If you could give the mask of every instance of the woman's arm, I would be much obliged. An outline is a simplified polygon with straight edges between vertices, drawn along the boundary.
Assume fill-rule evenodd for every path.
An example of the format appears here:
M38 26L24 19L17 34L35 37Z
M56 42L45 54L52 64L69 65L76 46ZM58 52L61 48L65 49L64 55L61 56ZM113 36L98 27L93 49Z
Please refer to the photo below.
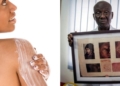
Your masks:
M33 47L32 46L27 40L19 39L15 39L17 54L18 52L18 61L19 67L18 65L18 69L17 73L18 71L18 76L22 85L23 86L47 86L45 81L40 73L38 73L38 71L33 70L33 69L29 64L29 63L32 59L30 58L35 55L36 55L36 54ZM34 68L36 69L37 67L35 66Z

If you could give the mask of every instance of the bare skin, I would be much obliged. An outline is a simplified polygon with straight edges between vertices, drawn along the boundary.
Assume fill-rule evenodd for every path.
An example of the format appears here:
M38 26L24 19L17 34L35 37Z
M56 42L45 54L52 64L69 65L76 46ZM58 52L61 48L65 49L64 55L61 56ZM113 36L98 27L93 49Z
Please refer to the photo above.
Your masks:
M14 39L0 39L0 65L1 63L0 68L0 85L3 86L26 86L26 85L23 79L20 74L18 69L20 68L19 65L20 67L18 60L18 53L14 52L17 50L16 45ZM0 33L6 32L10 32L14 31L15 27L16 20L15 18L15 14L16 16L15 12L17 9L17 7L11 2L9 1L11 0L0 0ZM30 47L26 48L27 51L28 49L30 53L27 55L29 55L28 60L29 58L28 65L30 66L29 70L33 72L29 73L35 75L34 78L36 75L36 78L40 77L41 78L47 80L49 75L49 69L48 64L45 58L44 59L43 61L43 55L41 54L35 54L34 47L33 49L31 45L28 41L27 44ZM42 86L46 86L45 85L47 85L43 82L45 81L39 83L43 84ZM38 59L36 60L32 57L36 56ZM38 68L36 71L35 67L38 66ZM36 86L40 86L40 85L37 84L37 81L36 84ZM34 61L34 65L32 64L31 66L31 60L33 64ZM28 84L27 86L29 86Z
M14 39L1 39L0 42L0 50L1 48L0 53L0 74L1 72L0 77L0 85L3 86L27 86L24 80L21 76L20 71L19 72L20 67L18 59L18 55L17 51L16 53L17 49ZM29 50L29 56L27 57L30 62L32 56L35 55L35 52L30 43L28 41L29 48L25 49L28 50ZM36 78L38 77L42 78L42 75L41 75L36 71L33 70L31 66L31 69L30 69L34 74ZM42 86L46 86L46 84L43 79L40 80L43 80ZM38 86L37 83L36 86Z
M0 86L29 86L32 84L28 85L25 84L27 84L21 75L19 69L20 69L20 65L18 59L18 53L20 52L16 52L17 50L17 48L14 39L0 39ZM26 64L28 63L29 67L25 69L29 69L31 71L30 74L34 76L32 76L33 79L33 77L40 80L38 83L36 79L36 81L34 86L46 86L46 84L43 80L43 77L46 81L48 79L49 73L49 69L48 64L45 57L43 61L43 55L41 54L36 54L34 49L29 42L27 42L27 46L29 46L29 47L25 49L29 51ZM0 33L6 32L10 32L14 31L15 27L16 20L15 17L15 12L17 9L17 7L9 0L0 0ZM36 60L32 57L36 56L38 59ZM34 62L34 65L31 65L31 61ZM31 82L29 77L28 80L30 82ZM38 67L36 70L35 67L38 66ZM26 74L29 74L27 71ZM42 85L39 85L40 84Z

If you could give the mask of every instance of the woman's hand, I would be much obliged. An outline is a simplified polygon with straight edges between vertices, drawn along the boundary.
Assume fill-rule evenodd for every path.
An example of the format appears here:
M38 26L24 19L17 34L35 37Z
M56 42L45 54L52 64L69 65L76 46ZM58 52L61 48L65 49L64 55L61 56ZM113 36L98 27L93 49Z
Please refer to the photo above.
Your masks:
M49 66L46 60L42 54L37 54L33 56L32 59L34 60L30 61L30 65L32 66L34 70L38 71L43 77L46 81L48 79L50 70L49 71Z

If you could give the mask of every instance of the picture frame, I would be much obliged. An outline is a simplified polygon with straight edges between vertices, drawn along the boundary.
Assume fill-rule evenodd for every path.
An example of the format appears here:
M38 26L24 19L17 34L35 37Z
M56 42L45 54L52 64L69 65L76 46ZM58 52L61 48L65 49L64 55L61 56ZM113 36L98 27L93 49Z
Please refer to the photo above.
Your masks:
M74 82L77 83L89 83L93 84L98 83L96 84L115 83L120 83L120 30L113 30L109 31L99 31L83 32L71 33L73 37L73 46L71 47L72 55L73 66Z

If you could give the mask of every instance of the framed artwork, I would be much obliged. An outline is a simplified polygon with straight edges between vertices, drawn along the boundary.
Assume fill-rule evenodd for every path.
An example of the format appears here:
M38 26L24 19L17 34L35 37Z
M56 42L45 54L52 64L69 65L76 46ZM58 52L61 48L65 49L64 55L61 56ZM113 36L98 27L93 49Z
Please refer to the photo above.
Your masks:
M95 31L87 32L71 33L73 36L72 56L73 66L74 75L74 79L75 83L118 83L116 82L120 83L120 30L113 30L109 31Z

